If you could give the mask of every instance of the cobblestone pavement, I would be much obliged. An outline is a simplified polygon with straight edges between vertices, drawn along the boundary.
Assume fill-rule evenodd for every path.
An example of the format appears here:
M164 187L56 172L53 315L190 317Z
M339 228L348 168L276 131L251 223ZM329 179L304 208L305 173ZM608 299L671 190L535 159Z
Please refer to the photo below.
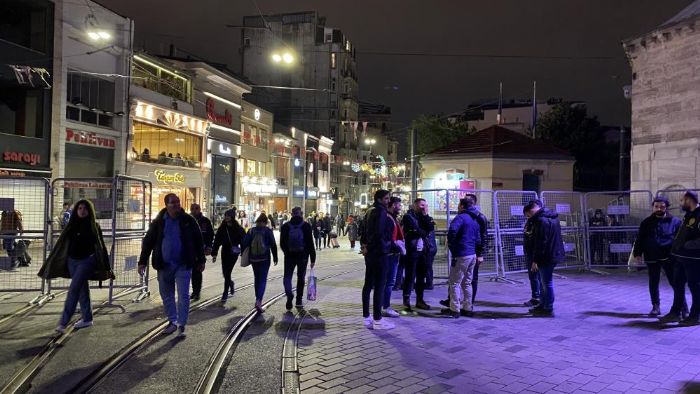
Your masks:
M606 276L590 273L564 273L568 278L556 278L556 318L535 318L527 315L527 308L519 306L529 294L526 275L513 275L521 284L496 283L482 277L475 318L446 319L440 316L437 301L445 296L445 285L427 293L427 299L434 309L430 311L404 315L391 321L398 325L393 331L372 331L362 324L360 293L362 284L361 275L328 280L319 285L319 299L313 307L318 308L320 324L304 324L299 340L299 361L302 392L385 393L443 392L466 393L539 393L552 392L575 393L613 393L624 392L645 393L700 392L700 327L681 328L674 325L664 326L646 315L650 308L645 272L626 273L621 270ZM662 308L665 313L670 305L671 295L667 282L662 282ZM402 296L395 291L392 300L397 310Z

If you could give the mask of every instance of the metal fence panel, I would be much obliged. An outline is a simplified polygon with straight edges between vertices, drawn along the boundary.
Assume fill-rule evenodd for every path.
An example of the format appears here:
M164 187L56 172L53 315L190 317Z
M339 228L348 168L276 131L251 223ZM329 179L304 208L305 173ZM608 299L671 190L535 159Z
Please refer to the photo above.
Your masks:
M508 273L523 272L527 270L524 248L524 235L523 231L526 220L523 210L524 206L529 202L538 198L537 192L532 191L496 191L494 194L495 206L496 238L501 252L500 256L502 269L504 274Z
M583 194L578 192L543 191L541 195L542 200L546 208L558 213L561 226L565 252L565 261L556 268L584 268L588 261L586 245L585 227L586 219Z
M49 218L48 214L49 188L49 181L43 178L23 177L0 177L0 211L2 211L0 225L0 236L2 247L0 258L0 291L12 291L16 292L31 291L44 292L44 282L37 274L38 270L46 256L46 248Z
M614 191L610 192L597 192L587 193L584 198L584 205L587 217L586 230L586 239L591 267L613 267L626 266L638 233L639 225L651 212L652 193L648 191Z

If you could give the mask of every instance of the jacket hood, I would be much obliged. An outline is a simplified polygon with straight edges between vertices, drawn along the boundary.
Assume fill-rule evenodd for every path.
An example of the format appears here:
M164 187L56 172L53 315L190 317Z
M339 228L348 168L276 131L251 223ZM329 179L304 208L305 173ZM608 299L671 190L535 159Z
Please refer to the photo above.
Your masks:
M539 216L550 219L557 219L559 215L556 212L548 210L549 209L542 208L537 214L536 216Z
M294 216L288 221L292 224L297 225L302 222L303 222L303 218L301 217Z

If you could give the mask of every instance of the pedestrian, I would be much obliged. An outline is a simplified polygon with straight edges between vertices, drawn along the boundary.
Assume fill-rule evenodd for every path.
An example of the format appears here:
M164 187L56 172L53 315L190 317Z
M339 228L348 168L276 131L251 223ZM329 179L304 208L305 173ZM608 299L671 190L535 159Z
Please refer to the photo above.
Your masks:
M268 215L268 219L272 230L276 230L277 220L277 213L275 210L272 215Z
M477 258L472 277L472 303L474 305L478 288L479 269L484 260L484 257L488 249L488 220L484 214L479 211L477 207L478 199L476 194L465 194L465 198L470 198L474 201L474 205L466 209L466 213L470 215L479 225L480 242L476 247L476 254ZM448 290L448 299L439 301L441 305L448 307L450 306L450 301L449 288Z
M257 218L255 222L256 226L251 228L246 235L241 245L242 252L249 248L248 257L249 261L254 273L255 303L255 308L259 313L263 313L262 301L264 296L270 265L270 254L272 254L272 259L275 266L278 264L278 259L276 242L272 231L268 226L268 219L266 214L262 213Z
M159 291L169 323L162 333L171 334L179 329L179 337L186 337L185 327L188 321L189 308L190 304L189 289L193 269L203 272L205 267L204 244L201 232L194 217L186 213L181 206L179 196L169 192L164 199L167 208L162 209L151 223L142 243L142 249L138 264L139 274L144 276L148 261L152 253L151 264L158 274ZM175 294L177 289L177 301Z
M418 198L414 201L412 209L403 216L402 223L406 241L405 275L403 285L403 304L408 312L412 310L410 300L411 294L415 288L417 309L430 310L431 308L424 300L424 294L427 269L426 263L427 241L428 230L425 226L426 222L424 217L427 207L426 199Z
M347 229L347 233L350 243L350 248L354 250L355 248L356 241L358 240L358 220L354 217L349 215Z
M527 218L524 246L525 252L530 270L538 276L538 282L542 285L541 302L536 306L530 309L531 313L538 316L554 316L553 304L555 300L553 280L553 272L557 264L562 262L564 258L564 250L559 219L557 213L544 208L541 200L532 200L522 209Z
M216 262L219 249L221 247L221 260L222 272L224 280L224 289L221 301L222 304L226 303L229 295L233 296L235 292L234 283L232 276L232 271L237 260L241 252L240 246L245 236L245 231L235 219L236 215L235 209L229 209L224 214L224 221L219 226L217 230L212 248L212 261Z
M322 229L323 227L322 233L324 248L329 248L331 247L330 240L330 234L332 230L332 222L330 214L327 214L322 217Z
M239 221L240 225L244 228L245 231L248 231L249 225L249 221L245 211L243 210L242 209L239 213Z
M471 284L474 267L476 266L476 249L480 242L480 230L478 224L466 210L475 206L474 198L469 197L461 198L458 208L459 212L451 222L448 231L448 245L452 259L448 283L450 303L450 307L440 311L446 315L455 319L461 316L471 317L473 315L472 290Z
M21 212L17 210L11 209L9 210L3 211L0 217L0 237L2 240L2 246L6 251L11 260L11 268L13 269L19 266L22 259L25 263L27 266L31 260L28 255L25 249L23 253L25 258L21 258L17 255L21 253L15 240L17 237L21 236L24 231Z
M321 220L318 215L314 215L310 220L310 224L312 228L313 236L315 241L315 245L317 250L321 250L321 245L322 231L323 225Z
M384 295L382 314L385 317L399 318L400 314L391 307L391 295L396 279L399 262L399 257L406 254L404 235L401 227L397 219L398 215L401 212L402 206L400 197L391 197L387 211L388 217L392 219L393 223L392 241L393 245L388 257L389 260L387 278Z
M395 327L393 323L382 320L382 307L384 303L384 294L388 273L389 260L388 256L392 249L392 238L394 227L394 220L387 215L387 209L390 199L390 191L381 189L375 192L373 206L367 210L365 219L366 223L366 230L363 234L361 240L365 257L366 272L362 293L363 314L365 325L376 330L387 330ZM374 290L372 315L370 315L369 303L372 290Z
M672 244L672 255L677 265L682 265L683 269L674 269L674 291L678 299L684 298L686 280L692 296L692 303L689 315L679 323L689 326L700 324L700 207L698 203L698 195L695 191L687 190L683 196L682 207L686 213L681 226ZM672 319L663 319L668 322Z
M596 209L593 216L589 221L589 228L593 229L593 230L590 236L591 250L591 259L594 264L603 264L605 260L605 237L602 229L597 229L607 226L606 219L602 209Z
M309 258L311 262L311 268L314 268L316 260L316 254L311 226L303 220L303 212L300 206L292 208L292 219L281 227L280 236L280 247L284 254L284 277L283 282L287 299L286 308L289 312L292 308L294 296L292 289L292 277L296 268L297 274L296 301L296 308L303 308L303 298L306 272Z
M68 202L64 202L63 205L63 209L62 216L60 224L60 229L64 229L68 223L71 215L71 204Z
M659 283L662 268L672 288L674 275L673 277L674 266L671 256L671 248L673 240L681 225L681 220L668 213L669 202L666 197L661 196L654 199L652 214L641 222L636 242L634 244L633 255L638 264L645 262L648 270L649 282L649 291L652 305L652 309L649 314L652 318L661 314L660 305ZM674 292L674 301L671 310L680 312L685 306L681 300L676 300Z
M212 245L215 235L212 223L208 218L203 215L200 204L194 203L190 206L190 215L195 218L200 229L204 245L204 256L210 256L212 249ZM192 289L191 300L199 300L202 286L202 273L196 269L192 271Z
M346 234L346 221L344 215L343 215L339 212L336 218L336 220L338 236L345 236Z
M426 259L426 279L425 290L434 290L434 278L433 265L435 257L437 254L437 242L435 232L435 221L429 214L426 206L426 211L424 217L425 225L427 233L426 239L427 243Z
M93 318L89 287L89 280L103 281L115 278L112 271L109 256L105 245L101 228L97 222L94 207L90 201L80 199L75 205L67 223L38 274L45 280L62 277L71 279L63 310L56 331L62 334L65 330L76 309L78 302L80 305L81 319L74 324L75 329L93 326Z

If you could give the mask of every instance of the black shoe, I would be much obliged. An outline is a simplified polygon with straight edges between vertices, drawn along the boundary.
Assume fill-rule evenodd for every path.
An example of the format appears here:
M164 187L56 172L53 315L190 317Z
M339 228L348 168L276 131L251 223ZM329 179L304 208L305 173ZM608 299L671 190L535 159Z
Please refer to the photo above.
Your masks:
M676 323L680 322L684 320L684 318L680 313L670 312L669 313L659 318L660 323Z
M295 307L298 309L304 309L304 305L301 303L296 303Z
M696 316L690 316L682 320L679 324L679 326L693 326L700 325L700 317Z
M452 318L456 319L460 317L460 313L458 312L452 311L452 310L448 308L445 308L441 310L441 314L446 316Z
M430 305L427 304L422 300L416 302L416 309L427 310L431 310L431 309Z
M472 317L474 316L474 312L473 311L469 311L462 309L460 309L460 315L464 317Z
M234 283L232 282L230 286L230 288L229 292L231 296L233 296L235 292Z
M543 317L554 317L554 313L552 309L536 308L532 308L531 312L534 316Z
M286 306L286 310L289 311L291 311L293 306L293 297L291 296L287 296Z
M524 306L529 307L536 307L540 305L541 301L537 299L533 298L523 304Z
M444 300L440 300L439 303L439 304L443 306L448 307L450 306L450 300L448 299Z
M434 290L434 286L431 284L427 285L426 284L425 290Z
M410 297L408 296L404 296L403 299L403 305L408 312L412 312L412 308L410 302Z
M200 299L200 295L198 293L194 293L190 296L190 300L195 301L201 300Z

